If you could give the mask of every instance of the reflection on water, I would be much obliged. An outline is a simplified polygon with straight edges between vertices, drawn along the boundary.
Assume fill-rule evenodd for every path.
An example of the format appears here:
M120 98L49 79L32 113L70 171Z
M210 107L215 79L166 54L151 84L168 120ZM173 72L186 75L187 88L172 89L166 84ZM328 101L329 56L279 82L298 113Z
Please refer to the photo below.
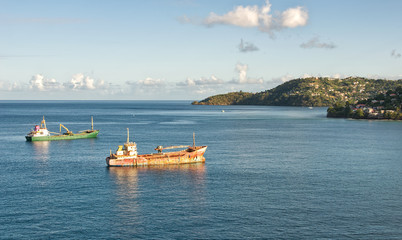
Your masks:
M47 161L49 158L49 148L50 142L48 141L35 141L30 143L33 145L33 155L36 160L43 161Z
M122 222L132 222L130 221L140 222L138 214L139 210L138 201L138 174L135 168L123 167L116 168L108 168L108 171L113 179L117 186L115 189L116 201L115 207L117 207L119 218Z
M187 175L193 179L192 183L197 185L204 184L205 176L205 171L206 171L204 163L197 163L195 164L166 165L162 165L143 167L108 167L108 170L114 178L116 183L120 186L126 188L137 188L138 176L139 175L146 177L144 174L154 175L158 175L172 173L182 174Z
M169 202L177 202L186 203L190 205L194 204L198 208L200 202L205 202L205 176L206 168L204 163L198 163L196 164L168 165L143 167L109 167L107 170L110 174L111 179L116 185L115 191L117 211L120 219L124 219L129 222L139 224L144 221L144 212L150 214L151 209L157 206L162 206L166 204L165 200Z
M120 187L128 189L137 189L137 173L136 168L126 167L111 167L107 170L112 174L110 175L114 176L115 181Z
M205 182L205 176L206 170L205 163L196 163L192 164L168 165L160 165L145 167L140 167L136 169L144 175L158 179L163 179L168 181L171 180L172 184L176 184L178 180L183 180L182 183L185 183L185 185L189 185L193 191L198 191L199 189L203 189Z

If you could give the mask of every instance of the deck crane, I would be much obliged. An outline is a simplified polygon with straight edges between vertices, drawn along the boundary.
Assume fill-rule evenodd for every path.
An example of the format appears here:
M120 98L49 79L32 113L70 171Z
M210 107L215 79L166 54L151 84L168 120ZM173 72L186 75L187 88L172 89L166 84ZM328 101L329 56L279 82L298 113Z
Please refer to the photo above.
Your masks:
M69 130L69 129L62 124L60 124L60 132L61 134L61 130L62 126L67 132L66 133L67 135L71 135L74 133L70 131Z
M180 145L178 146L170 146L168 147L158 146L153 150L157 150L159 152L157 153L162 153L162 150L170 149L181 148L188 148L191 146L185 145Z
M178 146L170 146L168 147L158 146L153 150L157 150L159 152L157 153L162 153L162 151L168 149L183 148L191 148L191 146L185 145L180 145ZM195 145L195 134L193 131L193 146L192 146L194 149Z

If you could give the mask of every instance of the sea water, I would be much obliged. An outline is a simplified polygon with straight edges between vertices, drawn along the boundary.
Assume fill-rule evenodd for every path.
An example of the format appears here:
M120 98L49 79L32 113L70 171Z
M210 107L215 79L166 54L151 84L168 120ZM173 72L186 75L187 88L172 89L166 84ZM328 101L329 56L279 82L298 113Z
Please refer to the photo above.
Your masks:
M337 119L326 118L326 108L277 107L265 106L193 106L186 101L0 101L0 235L2 239L223 239L265 238L279 239L402 239L402 122ZM206 163L174 166L107 168L105 158L127 139L126 128L130 128L130 141L135 141L140 154L155 152L154 148L159 145L192 145L194 131L197 145L207 145ZM74 132L90 128L90 118L94 116L94 128L100 130L98 138L66 141L38 142L26 142L24 136L44 117L49 131L58 132L60 122Z

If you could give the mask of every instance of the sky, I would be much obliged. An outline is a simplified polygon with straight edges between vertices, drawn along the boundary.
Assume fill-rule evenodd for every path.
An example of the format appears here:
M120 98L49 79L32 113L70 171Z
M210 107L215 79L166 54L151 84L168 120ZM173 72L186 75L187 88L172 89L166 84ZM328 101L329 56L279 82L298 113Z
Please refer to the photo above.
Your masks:
M292 79L313 76L339 78L354 76L378 79L402 80L402 1L398 0L249 0L224 0L220 1L198 0L84 0L48 0L0 0L0 100L201 100L209 96L236 91L258 92L268 90Z

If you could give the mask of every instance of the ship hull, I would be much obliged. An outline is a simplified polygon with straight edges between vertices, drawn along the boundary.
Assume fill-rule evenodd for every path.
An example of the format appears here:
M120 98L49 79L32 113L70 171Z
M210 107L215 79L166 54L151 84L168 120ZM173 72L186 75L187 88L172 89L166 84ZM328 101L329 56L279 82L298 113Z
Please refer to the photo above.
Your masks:
M60 135L42 136L38 136L34 137L30 136L26 136L26 140L29 141L33 142L34 141L45 141L64 140L84 139L89 138L96 138L99 132L99 130L93 130L95 131L79 133L71 135Z
M107 165L111 167L118 166L120 167L125 166L145 166L162 165L179 164L200 163L205 162L204 154L206 150L207 146L199 146L176 152L160 153L139 155L136 157L131 157L127 156L114 158L110 157L107 157L106 160Z

